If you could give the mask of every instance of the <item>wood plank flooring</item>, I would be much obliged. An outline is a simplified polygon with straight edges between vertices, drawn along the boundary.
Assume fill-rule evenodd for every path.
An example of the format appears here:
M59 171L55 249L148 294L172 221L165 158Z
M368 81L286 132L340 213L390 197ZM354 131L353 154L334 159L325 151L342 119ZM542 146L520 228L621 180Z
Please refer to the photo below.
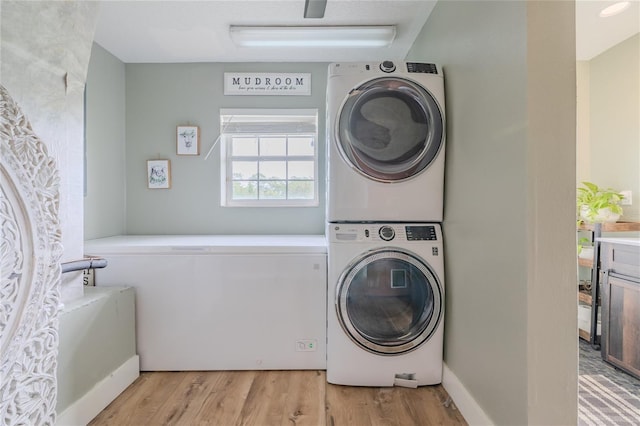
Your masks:
M352 387L327 384L324 371L208 371L204 372L145 372L88 425L96 426L217 425L249 425L260 426L283 425L375 426L448 425L467 425L465 421L442 386L427 386L416 389Z

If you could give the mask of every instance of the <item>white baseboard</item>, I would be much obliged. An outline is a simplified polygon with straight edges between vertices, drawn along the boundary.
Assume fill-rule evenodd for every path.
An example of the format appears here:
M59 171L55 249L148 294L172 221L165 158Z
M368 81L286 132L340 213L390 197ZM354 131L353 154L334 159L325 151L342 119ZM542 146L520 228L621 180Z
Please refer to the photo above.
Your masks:
M476 425L494 425L494 424L477 402L446 364L443 367L443 377L442 384L469 425L475 426Z
M135 355L126 361L108 376L95 385L92 389L57 416L56 426L85 426L117 397L124 390L139 377L139 356Z

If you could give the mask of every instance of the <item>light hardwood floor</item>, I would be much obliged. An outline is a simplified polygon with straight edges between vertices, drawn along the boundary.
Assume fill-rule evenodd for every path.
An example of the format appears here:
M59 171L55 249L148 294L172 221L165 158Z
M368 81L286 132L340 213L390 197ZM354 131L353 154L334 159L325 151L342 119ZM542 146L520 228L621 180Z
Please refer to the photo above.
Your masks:
M465 421L442 386L427 386L416 389L351 387L327 384L325 371L209 371L205 372L145 372L88 425L92 426L219 425L253 425L260 426L283 425L320 425L341 426L392 425L402 426L421 425L467 425Z

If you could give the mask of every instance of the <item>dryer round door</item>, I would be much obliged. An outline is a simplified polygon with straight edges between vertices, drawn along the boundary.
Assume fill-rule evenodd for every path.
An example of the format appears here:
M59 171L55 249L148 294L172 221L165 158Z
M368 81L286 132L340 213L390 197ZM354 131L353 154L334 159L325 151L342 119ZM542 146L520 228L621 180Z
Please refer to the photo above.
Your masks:
M336 308L338 319L342 327L352 340L364 349L373 353L387 355L402 354L416 349L433 335L443 315L443 306L444 296L441 284L429 266L417 256L407 251L396 248L382 248L367 252L353 261L340 276L336 291Z
M339 111L336 129L336 138L339 150L344 160L365 177L382 182L394 182L409 179L421 173L433 162L444 143L444 115L431 93L417 83L402 78L384 77L368 81L350 92Z

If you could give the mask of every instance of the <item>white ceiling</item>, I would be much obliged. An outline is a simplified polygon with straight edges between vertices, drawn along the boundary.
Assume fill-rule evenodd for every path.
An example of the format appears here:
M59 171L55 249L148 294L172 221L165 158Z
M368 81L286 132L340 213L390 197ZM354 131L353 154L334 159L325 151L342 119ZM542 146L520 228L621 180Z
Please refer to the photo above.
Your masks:
M305 0L212 0L208 1L119 1L103 2L94 40L125 63L141 62L280 62L284 61L299 62L371 61L388 59L397 60L404 58L424 25L435 4L436 0L328 0L324 18L318 19L307 19L303 17ZM230 25L390 25L396 25L396 39L390 47L374 48L260 48L236 47L231 41L228 30Z
M403 60L435 6L437 0L328 0L324 19L303 19L305 0L238 0L160 1L139 0L135 1L102 1L95 41L125 63L218 62L305 62L372 61L388 59ZM232 25L397 25L397 37L389 48L237 48L230 40L228 29ZM616 1L602 0L576 0L576 55L578 60L588 60L640 31L640 0L633 0L630 8L622 14L605 19L597 17L600 9Z
M617 2L617 0L577 0L576 5L576 56L578 60L589 60L613 46L640 32L640 0L632 0L629 8L622 13L608 18L602 18L598 16L602 9Z

